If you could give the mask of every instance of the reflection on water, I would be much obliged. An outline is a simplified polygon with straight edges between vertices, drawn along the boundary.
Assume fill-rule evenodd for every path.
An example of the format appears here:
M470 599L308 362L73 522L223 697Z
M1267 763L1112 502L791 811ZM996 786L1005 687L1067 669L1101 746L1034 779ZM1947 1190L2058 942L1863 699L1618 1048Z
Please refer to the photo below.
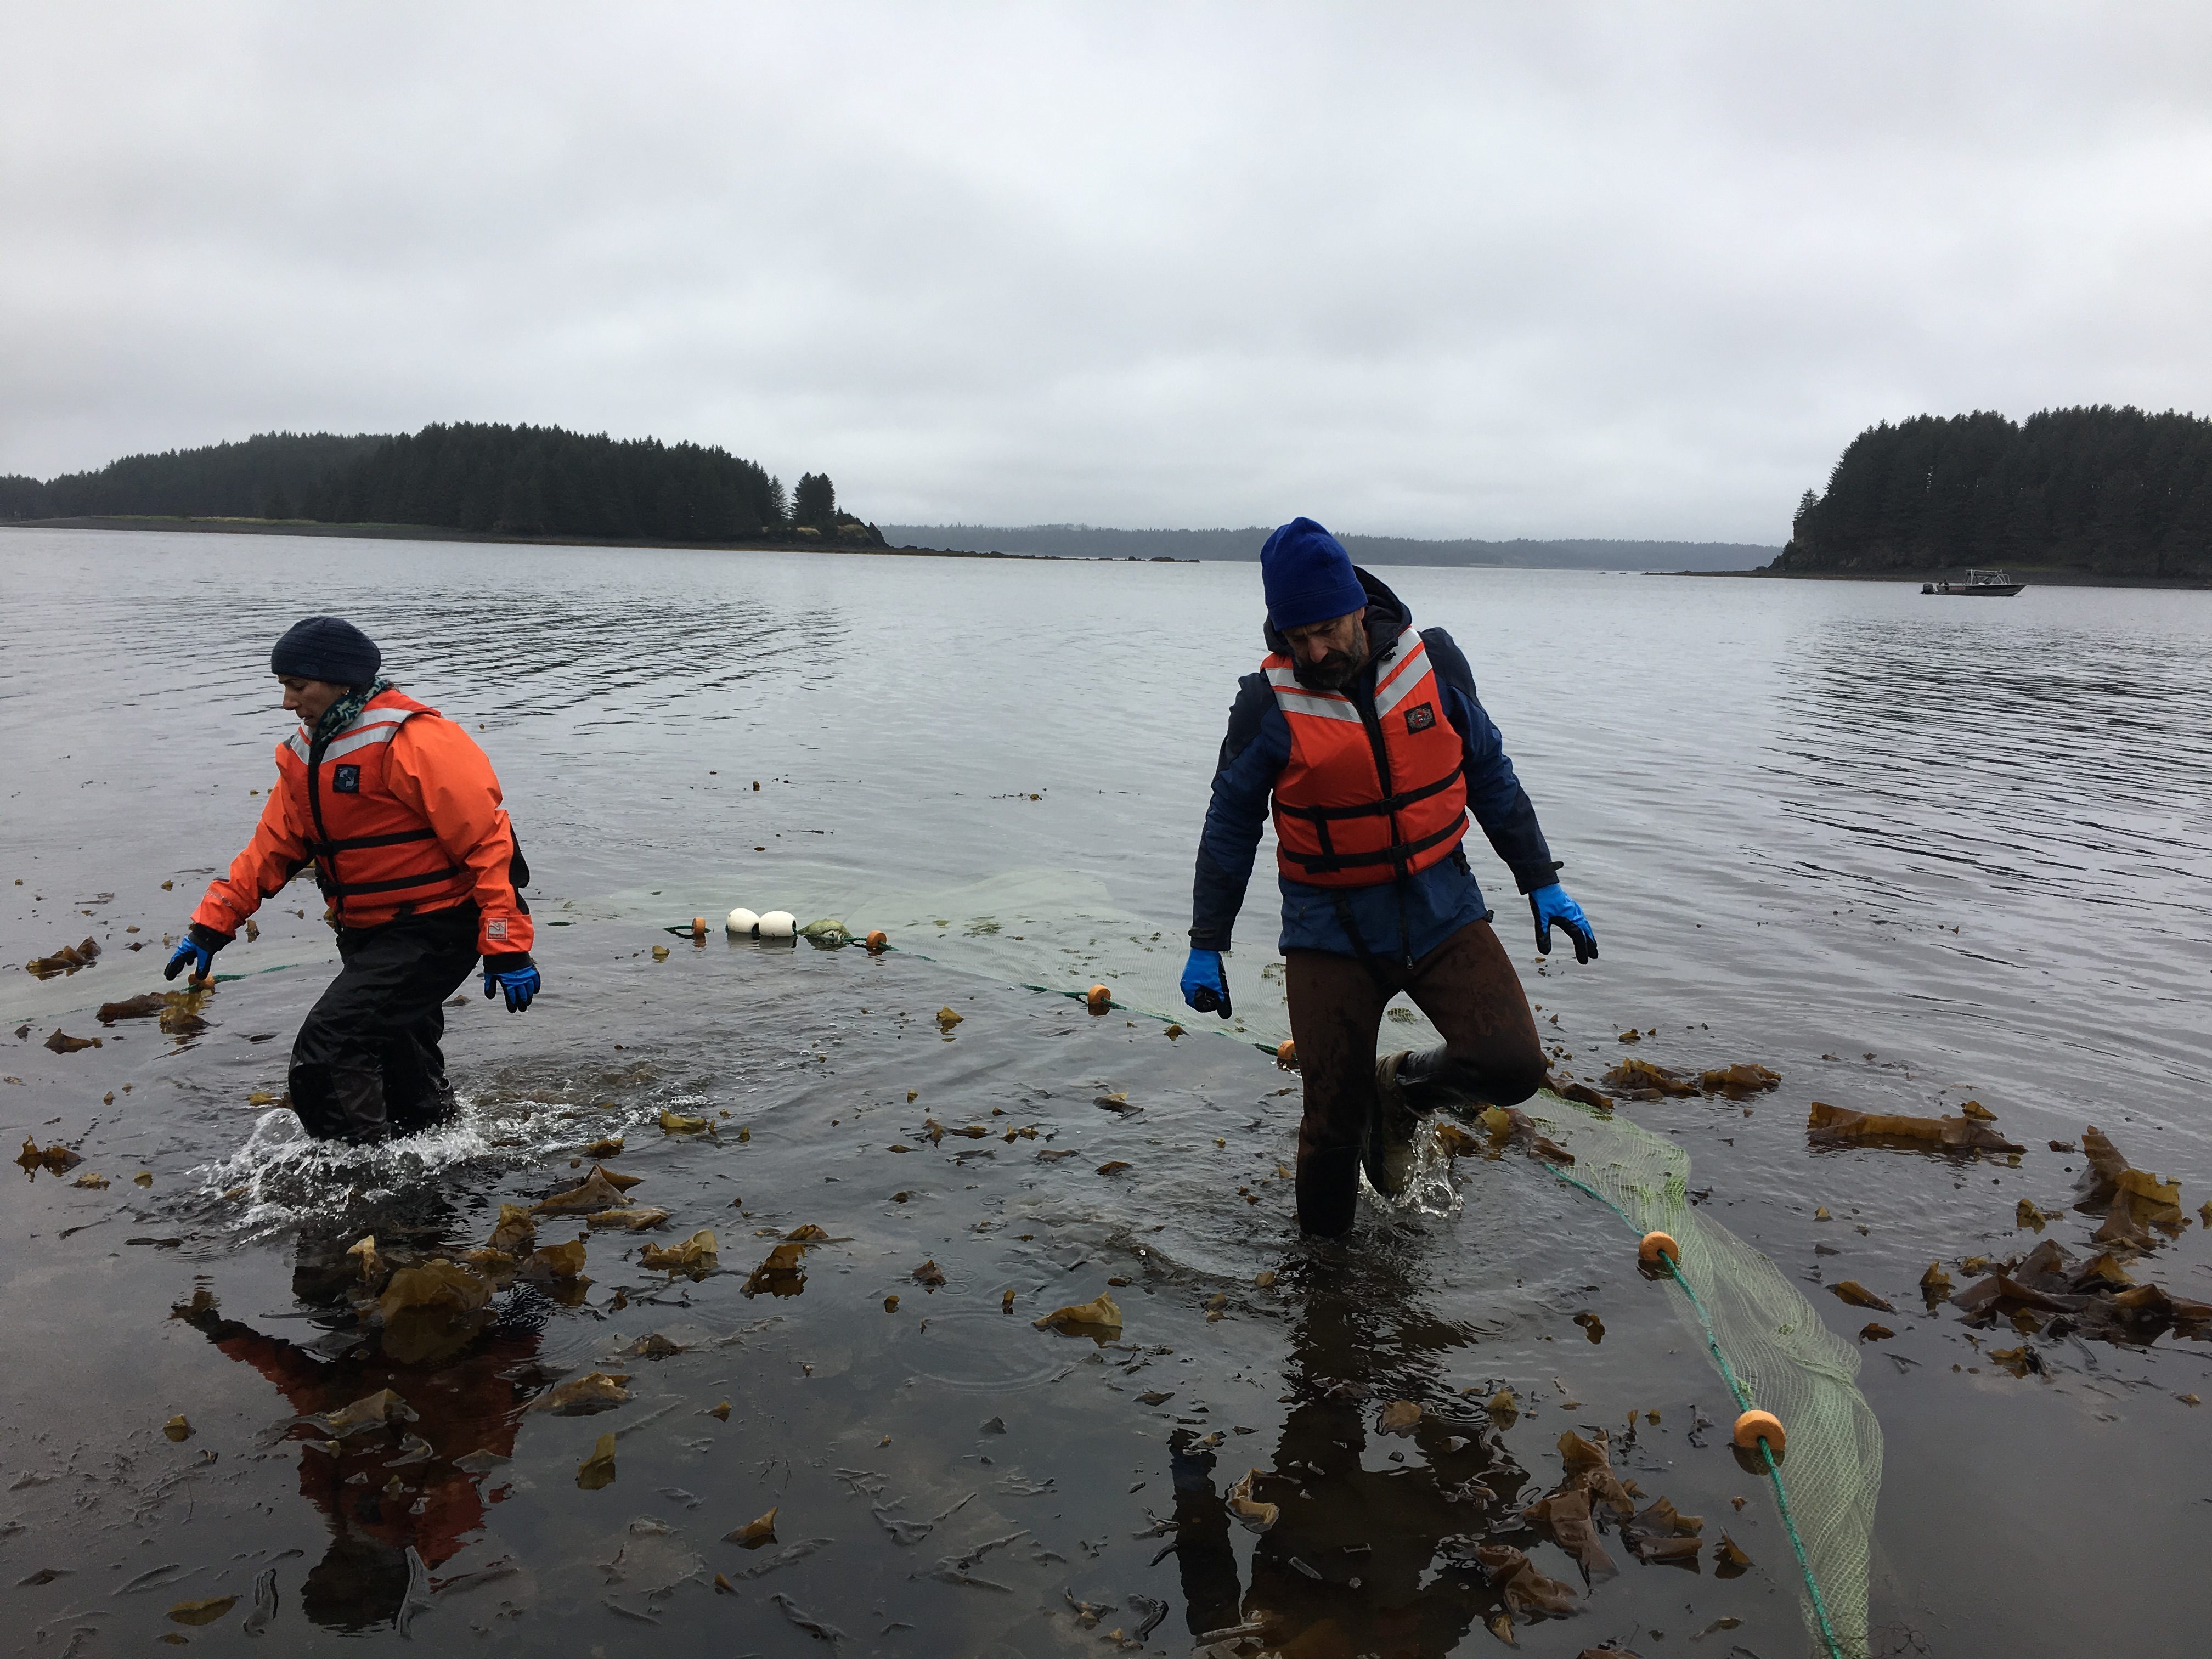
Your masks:
M299 1588L301 1613L316 1626L346 1632L397 1626L421 1569L440 1569L481 1532L487 1507L507 1495L497 1471L514 1454L520 1410L532 1392L544 1306L524 1291L496 1312L460 1316L436 1343L411 1340L400 1358L357 1304L362 1276L345 1235L310 1225L295 1244L294 1293L319 1334L303 1344L223 1314L217 1297L201 1291L171 1316L207 1338L225 1357L250 1367L273 1388L294 1418L281 1443L296 1447L299 1491L328 1528L328 1543ZM386 1212L383 1240L437 1235L442 1204Z
M1244 1450L1179 1430L1171 1442L1176 1497L1176 1555L1192 1636L1255 1626L1269 1646L1309 1654L1449 1653L1469 1631L1511 1616L1475 1557L1479 1546L1500 1541L1534 1548L1537 1538L1518 1514L1528 1479L1479 1407L1439 1406L1452 1355L1469 1345L1470 1332L1425 1310L1417 1287L1396 1279L1385 1260L1314 1261L1291 1327L1283 1381L1289 1404L1273 1444L1251 1496L1279 1509L1279 1519L1252 1546L1248 1573L1241 1567L1225 1492L1242 1471L1222 1466ZM1429 1401L1410 1436L1382 1437L1375 1428L1385 1401Z

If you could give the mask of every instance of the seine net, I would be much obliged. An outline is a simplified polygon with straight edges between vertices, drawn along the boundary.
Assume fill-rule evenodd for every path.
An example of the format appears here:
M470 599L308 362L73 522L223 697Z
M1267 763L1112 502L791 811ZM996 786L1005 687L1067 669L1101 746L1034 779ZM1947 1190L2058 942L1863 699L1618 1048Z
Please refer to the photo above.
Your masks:
M1753 1404L1779 1417L1788 1437L1781 1476L1808 1572L1817 1587L1837 1650L1852 1659L1866 1654L1870 1534L1881 1475L1882 1439L1879 1424L1856 1384L1860 1359L1855 1347L1830 1330L1770 1259L1692 1206L1687 1198L1690 1161L1680 1147L1630 1122L1546 1093L1522 1107L1540 1130L1575 1155L1571 1178L1618 1209L1637 1233L1664 1231L1680 1246L1678 1275L1695 1295L1677 1299L1681 1322L1704 1343L1698 1304L1711 1324L1711 1338ZM1806 1622L1820 1652L1828 1646L1810 1590L1802 1593Z
M1575 1155L1572 1167L1556 1173L1620 1212L1627 1234L1663 1230L1679 1243L1677 1314L1703 1346L1709 1341L1753 1405L1778 1415L1789 1437L1780 1481L1813 1589L1800 1591L1813 1652L1862 1659L1867 1651L1869 1539L1881 1477L1882 1438L1878 1421L1857 1388L1858 1352L1832 1332L1768 1258L1688 1203L1690 1160L1680 1146L1618 1115L1601 1113L1545 1092L1522 1107L1540 1130ZM1289 1032L1279 969L1272 951L1240 954L1231 972L1238 1018L1227 1028L1182 1008L1176 982L1187 945L1181 931L1128 913L1094 879L1030 870L934 894L844 892L842 912L857 927L889 924L894 946L996 981L1078 994L1092 980L1109 984L1116 1007L1270 1049ZM1425 1155L1407 1202L1434 1209L1453 1202L1447 1164ZM1386 1036L1386 1047L1436 1040L1424 1020Z

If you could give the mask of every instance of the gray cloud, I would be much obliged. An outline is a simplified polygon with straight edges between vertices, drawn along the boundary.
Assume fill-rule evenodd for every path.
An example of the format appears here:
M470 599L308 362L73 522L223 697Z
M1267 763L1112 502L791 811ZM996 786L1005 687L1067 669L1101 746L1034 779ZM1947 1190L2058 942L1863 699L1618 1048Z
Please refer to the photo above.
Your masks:
M2202 297L2212 286L2212 15L2196 7L1291 6L13 7L0 21L0 471L50 472L270 428L392 430L444 418L524 420L721 443L784 474L827 467L850 505L881 520L1212 525L1270 521L1297 511L1373 533L1773 538L1851 434L1879 417L2093 401L2197 407L2212 361Z

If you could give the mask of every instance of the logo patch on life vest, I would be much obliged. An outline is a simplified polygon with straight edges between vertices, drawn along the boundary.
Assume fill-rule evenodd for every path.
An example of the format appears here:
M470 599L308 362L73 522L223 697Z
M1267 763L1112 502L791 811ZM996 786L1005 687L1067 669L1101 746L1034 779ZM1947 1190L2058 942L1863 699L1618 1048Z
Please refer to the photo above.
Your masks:
M507 924L505 919L494 918L486 921L484 930L489 938L503 940L507 937Z
M1432 727L1437 718L1432 703L1424 702L1414 706L1407 711L1405 722L1407 732L1418 732Z
M360 793L360 766L352 764L342 764L335 767L332 789L338 793Z

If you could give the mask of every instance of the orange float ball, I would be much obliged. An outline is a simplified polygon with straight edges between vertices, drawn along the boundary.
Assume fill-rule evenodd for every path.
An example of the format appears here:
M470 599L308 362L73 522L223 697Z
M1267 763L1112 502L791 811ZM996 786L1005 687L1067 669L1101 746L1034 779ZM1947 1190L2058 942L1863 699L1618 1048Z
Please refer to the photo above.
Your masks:
M707 921L701 917L694 917L691 921L690 931L694 939L703 939L707 932Z
M1096 1015L1109 1012L1113 1006L1111 989L1103 984L1094 984L1086 993L1086 1003L1090 1012Z
M1646 1265L1656 1266L1662 1257L1679 1266L1680 1256L1680 1249L1676 1241L1664 1231L1654 1231L1646 1234L1640 1242L1638 1249L1639 1260Z
M888 948L887 934L883 930L872 930L866 935L866 948L872 953L880 953Z
M1760 1441L1765 1440L1774 1456L1779 1461L1785 1449L1786 1436L1780 1420L1771 1413L1756 1409L1744 1412L1735 1423L1732 1437L1735 1444L1744 1450L1755 1452Z
M1297 1064L1295 1040L1286 1038L1277 1047L1275 1057L1278 1066L1285 1069L1295 1069Z

